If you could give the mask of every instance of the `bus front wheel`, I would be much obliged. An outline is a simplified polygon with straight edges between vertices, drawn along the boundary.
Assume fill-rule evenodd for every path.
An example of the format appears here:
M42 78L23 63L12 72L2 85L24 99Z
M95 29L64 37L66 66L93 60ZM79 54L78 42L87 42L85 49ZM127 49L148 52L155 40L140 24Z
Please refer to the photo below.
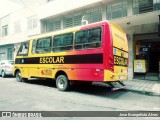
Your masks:
M69 89L70 85L70 83L66 76L67 75L59 75L56 80L56 85L58 89L58 90L63 91L65 91Z
M27 78L22 78L21 72L19 71L17 71L16 74L16 80L19 82L26 82L27 80Z

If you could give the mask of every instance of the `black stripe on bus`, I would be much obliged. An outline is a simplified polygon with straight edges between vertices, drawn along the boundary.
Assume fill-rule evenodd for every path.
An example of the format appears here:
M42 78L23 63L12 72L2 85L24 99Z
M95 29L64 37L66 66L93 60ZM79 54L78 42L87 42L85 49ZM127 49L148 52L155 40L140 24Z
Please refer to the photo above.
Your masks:
M103 53L98 53L100 54L89 54L77 55L73 55L57 56L48 56L40 57L24 58L16 58L15 63L16 64L102 64L103 62Z

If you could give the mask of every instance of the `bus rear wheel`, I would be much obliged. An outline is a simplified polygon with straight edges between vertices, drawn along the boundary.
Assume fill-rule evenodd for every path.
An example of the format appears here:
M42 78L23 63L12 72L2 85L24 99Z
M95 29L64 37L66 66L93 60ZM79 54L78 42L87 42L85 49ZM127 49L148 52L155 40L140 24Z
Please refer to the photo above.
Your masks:
M58 89L58 90L63 91L65 91L69 89L70 85L70 84L69 80L68 80L66 75L59 75L56 79L56 85Z
M19 82L26 82L27 80L27 78L22 78L21 72L19 71L17 71L16 74L16 80Z

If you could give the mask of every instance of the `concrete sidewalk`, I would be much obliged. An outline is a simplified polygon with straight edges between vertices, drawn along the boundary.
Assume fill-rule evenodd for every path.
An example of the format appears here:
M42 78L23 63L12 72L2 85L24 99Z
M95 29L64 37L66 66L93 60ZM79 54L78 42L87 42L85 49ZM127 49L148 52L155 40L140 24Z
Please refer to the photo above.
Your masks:
M124 89L135 91L139 92L146 93L154 95L160 95L160 81L150 81L152 80L148 81L150 80L144 80L135 79L131 80L127 80L123 82L125 85Z

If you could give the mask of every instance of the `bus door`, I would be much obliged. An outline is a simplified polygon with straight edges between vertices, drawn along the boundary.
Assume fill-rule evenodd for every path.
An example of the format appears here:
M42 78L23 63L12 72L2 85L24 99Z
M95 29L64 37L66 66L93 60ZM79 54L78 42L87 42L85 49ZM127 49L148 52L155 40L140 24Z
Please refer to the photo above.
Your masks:
M30 65L29 70L29 77L39 77L52 78L53 74L52 72L53 64L51 62L52 58L51 47L51 37L47 37L45 38L41 38L37 40L32 40L31 43L32 43L31 52L30 58L32 62Z
M26 63L27 63L27 61L29 50L29 41L25 41L27 42L22 42L18 52L16 58L15 62L17 66L20 70L22 75L24 78L28 78L28 67Z

